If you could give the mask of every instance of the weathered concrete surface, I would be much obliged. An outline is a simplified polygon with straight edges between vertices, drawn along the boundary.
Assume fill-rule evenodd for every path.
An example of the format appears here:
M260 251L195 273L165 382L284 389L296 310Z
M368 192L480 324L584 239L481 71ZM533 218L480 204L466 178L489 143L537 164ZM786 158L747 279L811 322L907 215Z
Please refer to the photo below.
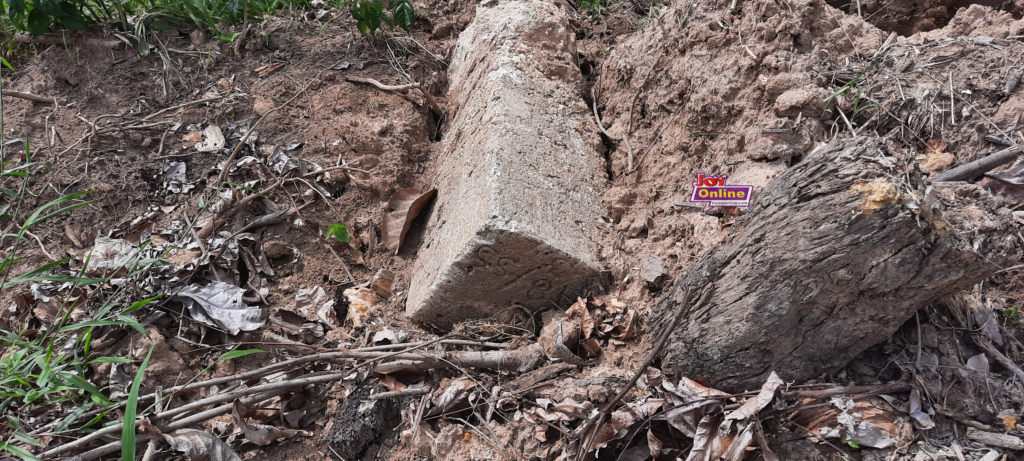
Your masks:
M532 0L524 1L483 2L474 21L460 36L449 71L451 108L456 113L445 140L436 180L438 196L414 270L406 311L414 319L446 327L462 319L486 317L515 304L534 310L568 304L578 295L602 289L596 281L599 271L590 234L601 213L598 200L606 181L600 139L581 96L580 72L575 61L574 37L561 10L552 4Z

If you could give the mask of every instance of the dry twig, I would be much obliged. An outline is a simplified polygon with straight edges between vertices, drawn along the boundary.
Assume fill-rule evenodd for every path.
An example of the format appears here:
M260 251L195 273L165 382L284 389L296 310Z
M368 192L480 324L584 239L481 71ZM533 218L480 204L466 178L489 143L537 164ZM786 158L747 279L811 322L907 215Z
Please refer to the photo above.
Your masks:
M354 77L347 77L346 81L357 83L365 83L370 84L384 91L396 91L403 92L412 89L418 90L425 98L432 112L439 116L443 116L443 111L432 95L423 88L421 84L417 83L413 83L395 86L385 85L376 80L370 78Z
M1007 148L982 158L953 169L931 178L931 182L956 181L963 181L972 179L1002 165L1010 162L1016 159L1024 149L1024 144L1020 144Z
M50 98L36 95L28 93L11 90L2 90L0 93L3 96L13 97L38 102L53 104L56 102L54 98Z

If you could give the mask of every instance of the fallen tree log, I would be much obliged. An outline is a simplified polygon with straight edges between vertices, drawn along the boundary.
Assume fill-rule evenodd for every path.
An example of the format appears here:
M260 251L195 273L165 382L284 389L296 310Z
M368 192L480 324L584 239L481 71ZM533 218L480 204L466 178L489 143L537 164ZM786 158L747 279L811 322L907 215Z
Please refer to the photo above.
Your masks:
M725 390L756 388L774 370L785 380L803 380L838 371L859 352L886 339L917 310L941 296L967 288L1021 257L1021 243L1013 229L1011 213L1002 200L969 183L947 183L931 186L887 153L878 140L862 138L837 141L817 150L779 176L757 196L739 231L731 240L699 261L660 303L658 323L666 323L689 285L695 293L687 320L675 331L663 355L663 370L694 378L704 376L717 388Z

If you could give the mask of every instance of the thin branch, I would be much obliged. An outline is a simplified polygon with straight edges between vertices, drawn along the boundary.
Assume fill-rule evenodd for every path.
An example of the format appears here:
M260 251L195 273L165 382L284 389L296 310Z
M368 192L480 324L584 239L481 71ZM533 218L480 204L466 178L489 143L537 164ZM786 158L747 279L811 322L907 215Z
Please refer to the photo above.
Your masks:
M227 181L228 176L231 169L237 156L251 134L260 124L264 120L270 115L282 108L288 105L297 98L305 93L305 88L302 88L296 95L284 103L269 110L254 123L239 140L237 145L230 155L225 164L216 184L218 188Z
M439 116L443 116L443 111L432 95L423 88L421 84L417 83L413 83L393 86L383 84L376 80L370 78L354 77L347 77L346 80L350 82L370 84L384 91L396 91L403 92L412 89L416 89L424 96L432 112Z
M10 90L2 90L2 96L12 97L45 103L52 104L56 102L54 98L49 98L28 93L18 91Z

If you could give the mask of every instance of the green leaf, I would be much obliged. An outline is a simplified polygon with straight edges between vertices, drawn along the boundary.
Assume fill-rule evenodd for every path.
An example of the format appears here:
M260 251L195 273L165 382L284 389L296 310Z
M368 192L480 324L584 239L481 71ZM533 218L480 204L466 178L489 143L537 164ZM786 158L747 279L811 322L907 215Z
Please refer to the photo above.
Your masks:
M333 237L342 243L347 243L351 241L348 228L346 225L339 223L333 223L328 229L327 233L326 238L330 239L329 238Z
M21 17L25 15L26 9L26 4L24 0L8 0L8 14L13 18Z
M136 443L136 421L139 392L142 380L144 379L144 373L152 354L153 346L140 366L132 384L125 408L124 413L122 435L122 461L135 461Z
M30 461L42 461L31 453L24 449L10 444L5 443L0 445L0 451L7 451L23 460Z
M78 375L68 372L62 372L58 374L66 380L80 389L89 393L101 400L103 405L108 405L112 403L96 387Z
M164 294L160 294L146 299L144 299L136 302L130 305L131 306L121 313L125 314L133 312L147 305L153 301L160 298L164 296Z
M49 25L50 19L41 9L34 9L28 14L27 27L32 36L37 36L45 34L49 29Z
M262 353L268 352L268 351L257 349L250 349L248 350L233 350L223 354L217 359L218 363L220 361L228 360L245 356L253 354Z
M72 30L84 30L86 27L86 20L76 8L73 4L65 0L60 2L61 15L58 21L65 27Z
M20 432L15 432L14 437L22 442L33 446L40 447L44 447L44 445L27 434Z
M413 22L415 18L415 10L411 2L407 0L397 2L394 6L393 11L394 22L400 27L408 32L408 28Z
M100 357L89 361L89 363L133 363L136 361L120 357Z
M47 15L54 17L59 17L63 15L59 2L56 0L36 0L34 4L36 8L40 10Z

